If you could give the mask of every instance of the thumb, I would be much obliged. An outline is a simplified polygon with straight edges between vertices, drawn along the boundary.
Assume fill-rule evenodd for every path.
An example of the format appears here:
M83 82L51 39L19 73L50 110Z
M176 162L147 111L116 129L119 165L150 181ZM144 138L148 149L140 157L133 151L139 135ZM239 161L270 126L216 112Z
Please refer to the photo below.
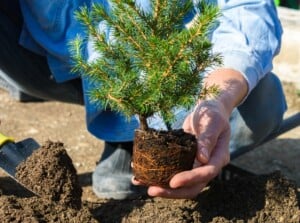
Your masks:
M204 132L201 132L197 138L197 158L202 164L206 164L208 163L212 152L214 147L215 147L217 141L216 134L208 134L209 130L208 129Z

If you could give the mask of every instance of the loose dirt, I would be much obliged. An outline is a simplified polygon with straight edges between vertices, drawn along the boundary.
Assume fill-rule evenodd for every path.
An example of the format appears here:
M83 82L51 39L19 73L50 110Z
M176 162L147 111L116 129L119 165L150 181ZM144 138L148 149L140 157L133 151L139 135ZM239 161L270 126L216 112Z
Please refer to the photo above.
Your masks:
M192 169L196 153L196 139L194 135L185 133L182 129L170 131L156 131L152 129L148 129L147 131L136 131L134 140L132 161L133 167L133 172L136 179L146 185L153 185L165 187L168 187L170 179L176 174L180 172Z
M36 171L43 175L41 170L54 172L66 166L55 165L56 161L48 162L46 157L65 157L68 164L62 176L57 172L58 176L49 174L56 184L59 179L64 178L64 182L44 188L40 192L43 196L34 196L1 171L0 176L0 194L0 222L142 222L293 222L298 223L300 218L299 207L299 196L300 176L299 157L300 131L299 127L233 161L237 165L257 174L256 176L245 176L226 181L215 180L196 200L178 200L144 197L121 201L100 199L95 196L91 189L91 175L102 152L103 142L90 135L85 128L84 109L80 106L55 102L21 103L17 102L10 98L6 92L0 90L0 118L1 122L0 129L2 133L14 137L16 141L31 137L41 144L41 148L47 148L48 154L41 152L38 156L46 159L39 160L26 175L36 186L47 181L49 177L36 177L32 174ZM290 91L288 99L292 101L288 115L298 111L299 101L298 90L285 83L286 88ZM56 190L56 185L60 188L69 183L73 186L66 190ZM82 196L78 188L82 188Z
M1 222L96 222L89 211L82 205L81 201L82 189L78 182L77 174L71 159L68 155L62 143L58 142L52 142L48 141L37 150L28 158L17 167L16 175L16 179L24 185L31 191L39 196L32 196L25 198L21 198L17 196L0 196L1 201L0 216Z
M64 143L47 141L40 149L34 151L33 154L17 167L16 178L21 183L36 194L45 199L56 202L59 204L76 209L80 209L81 205L81 201L82 189L79 185L76 170L72 163L71 159L68 155L63 145Z

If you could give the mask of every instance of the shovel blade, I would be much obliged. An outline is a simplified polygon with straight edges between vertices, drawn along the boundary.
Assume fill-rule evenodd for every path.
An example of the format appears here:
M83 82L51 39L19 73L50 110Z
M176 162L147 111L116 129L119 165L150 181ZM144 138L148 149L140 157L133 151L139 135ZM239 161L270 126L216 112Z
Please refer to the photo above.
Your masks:
M30 138L29 138L16 143L8 143L4 144L0 150L0 167L8 174L16 180L17 180L15 177L16 173L16 169L19 164L27 159L34 151L40 147L40 146L34 139Z

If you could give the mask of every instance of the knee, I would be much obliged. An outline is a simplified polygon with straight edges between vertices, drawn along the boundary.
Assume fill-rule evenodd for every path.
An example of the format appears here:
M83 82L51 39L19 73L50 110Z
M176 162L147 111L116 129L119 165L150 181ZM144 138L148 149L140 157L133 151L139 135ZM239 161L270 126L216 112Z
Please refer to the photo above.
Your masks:
M247 99L238 109L244 121L253 134L252 136L256 141L260 141L267 137L271 132L276 131L279 127L283 119L283 115L287 108L284 94L281 83L277 76L271 73L267 74L253 90L250 94Z

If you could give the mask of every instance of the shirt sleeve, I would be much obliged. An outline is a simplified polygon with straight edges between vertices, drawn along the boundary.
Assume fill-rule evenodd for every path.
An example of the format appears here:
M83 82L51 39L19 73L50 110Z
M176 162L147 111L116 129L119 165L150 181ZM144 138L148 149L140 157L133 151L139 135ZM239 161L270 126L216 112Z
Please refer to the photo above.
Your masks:
M276 8L272 0L267 0L263 1L259 0L219 0L218 3L221 10L221 14L218 25L212 35L213 51L215 53L220 53L223 59L223 67L235 69L243 74L248 83L249 88L248 95L259 81L266 74L272 70L273 66L272 62L273 58L280 50L282 30L281 24L278 18Z
M66 0L58 0L54 1L42 0L20 0L20 5L24 21L23 30L20 39L20 44L32 51L40 54L46 56L51 70L57 82L61 82L78 77L76 75L70 72L72 60L71 59L69 46L69 42L76 37L77 34L84 32L80 22L75 19L75 12L80 7L84 5L89 6L90 2L89 0L76 0L72 1Z

